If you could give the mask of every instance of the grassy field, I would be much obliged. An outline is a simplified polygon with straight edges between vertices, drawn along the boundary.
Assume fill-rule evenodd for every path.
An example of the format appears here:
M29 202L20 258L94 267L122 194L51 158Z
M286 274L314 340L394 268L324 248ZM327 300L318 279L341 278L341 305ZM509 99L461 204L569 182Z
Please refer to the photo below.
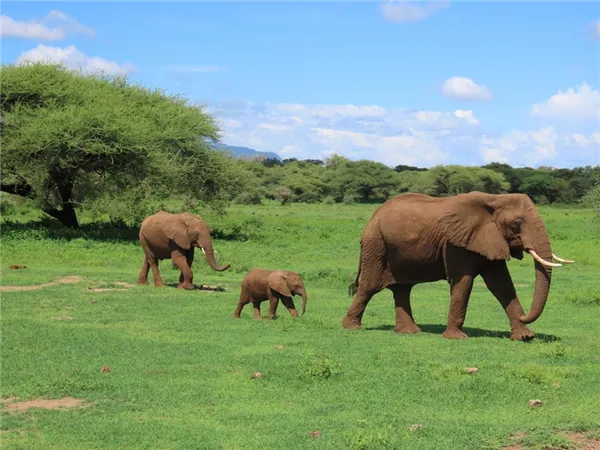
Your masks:
M214 230L218 261L231 264L229 272L212 272L199 253L194 264L195 284L219 284L226 292L184 291L174 288L179 274L167 260L160 265L167 287L125 286L114 282L135 283L143 259L136 229L113 229L85 223L79 232L41 225L31 213L2 216L2 286L30 286L70 276L82 277L77 283L59 283L37 290L1 291L1 398L18 397L16 401L70 397L88 402L70 410L34 409L9 414L10 403L4 403L1 426L2 448L119 449L123 448L292 449L300 448L357 449L401 448L416 449L493 449L519 442L525 448L577 448L561 432L587 432L588 438L600 438L600 225L594 224L590 211L571 208L540 208L557 254L578 262L555 270L548 304L541 318L530 327L539 337L528 344L508 340L509 323L499 304L478 278L471 298L465 329L471 339L456 341L442 339L450 296L445 282L420 285L413 290L413 312L424 333L408 336L395 334L393 299L388 290L377 295L368 306L361 330L343 330L340 323L350 302L346 289L357 269L360 234L376 205L296 205L234 206L226 217L205 216ZM253 321L251 304L243 311L241 321L232 318L243 276L253 267L290 269L303 274L309 295L306 315L294 321L280 304L276 321ZM534 275L532 259L526 255L523 261L510 260L509 267L526 310L532 298ZM543 400L542 407L528 408L531 399ZM26 265L26 270L8 270L11 264ZM477 374L465 374L465 367L478 367ZM250 378L257 370L263 377Z

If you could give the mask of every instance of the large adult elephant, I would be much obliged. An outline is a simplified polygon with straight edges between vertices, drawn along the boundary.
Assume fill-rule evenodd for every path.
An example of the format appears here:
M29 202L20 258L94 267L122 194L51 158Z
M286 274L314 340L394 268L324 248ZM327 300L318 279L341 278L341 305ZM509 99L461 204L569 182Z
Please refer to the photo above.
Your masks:
M359 269L355 282L350 287L350 295L354 294L354 299L343 320L343 328L360 328L362 316L372 296L387 287L393 292L396 314L396 331L400 333L415 333L422 330L414 323L410 300L410 291L415 284L446 279L450 286L450 304L446 329L442 336L449 338L464 338L468 336L462 331L474 278L481 275L488 288L501 304L509 319L511 330L510 337L514 340L529 340L536 336L525 326L539 318L545 306L550 287L552 268L562 265L550 262L551 258L564 263L574 262L561 259L552 253L550 241L540 214L528 196L521 194L490 195L478 191L445 198L435 198L422 194L408 193L399 195L382 204L374 213L362 234ZM524 250L534 258L536 278L533 300L529 313L525 315L518 298L506 262L511 256L522 260Z
M193 274L191 268L194 258L195 247L201 248L205 254L208 264L216 271L226 271L230 266L220 266L216 263L209 228L201 216L188 213L174 214L161 211L148 217L142 222L139 234L140 242L144 251L144 261L138 279L138 284L148 284L148 270L152 269L155 287L160 287L164 284L159 272L158 261L170 258L181 272L179 280L178 288L193 289Z

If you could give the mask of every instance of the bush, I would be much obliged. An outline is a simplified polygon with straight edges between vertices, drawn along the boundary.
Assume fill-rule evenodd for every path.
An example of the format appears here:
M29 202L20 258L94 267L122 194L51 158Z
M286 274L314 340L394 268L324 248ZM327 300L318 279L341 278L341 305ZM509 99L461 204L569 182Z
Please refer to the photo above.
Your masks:
M290 190L286 187L281 187L276 191L275 196L275 198L283 205L288 204L292 197L292 194Z
M262 203L262 199L260 193L255 191L251 192L244 191L237 195L234 200L234 203L248 205L257 205Z
M600 184L598 184L593 188L583 197L582 202L584 205L593 209L595 213L597 218L600 219Z

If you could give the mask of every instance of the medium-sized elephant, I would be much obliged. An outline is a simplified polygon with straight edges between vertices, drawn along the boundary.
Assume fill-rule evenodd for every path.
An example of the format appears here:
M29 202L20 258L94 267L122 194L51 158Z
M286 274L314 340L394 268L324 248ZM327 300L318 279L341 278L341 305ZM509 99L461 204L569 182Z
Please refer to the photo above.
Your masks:
M189 289L194 289L193 280L193 274L191 268L194 258L195 247L201 248L205 255L208 263L215 271L226 271L230 265L220 266L216 263L209 228L201 216L188 213L174 214L161 211L148 217L142 222L139 234L140 242L144 251L144 261L138 279L138 284L148 285L148 270L152 269L155 287L162 287L164 284L159 272L158 264L160 260L171 259L173 263L181 272L179 279L178 288Z
M257 268L250 271L241 283L241 292L238 304L232 317L239 319L242 310L246 304L252 302L254 307L254 318L258 320L262 319L260 311L260 303L268 299L270 303L268 320L271 320L275 318L277 308L280 299L289 311L293 318L299 317L293 301L292 295L300 295L302 298L302 314L304 315L306 308L307 296L303 280L301 276L295 272L279 270L268 270Z

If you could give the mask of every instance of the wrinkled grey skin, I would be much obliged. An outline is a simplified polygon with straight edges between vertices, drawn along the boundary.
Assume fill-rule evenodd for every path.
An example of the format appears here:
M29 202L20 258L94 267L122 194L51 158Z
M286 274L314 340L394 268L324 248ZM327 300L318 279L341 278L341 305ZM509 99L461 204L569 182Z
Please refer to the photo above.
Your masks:
M189 289L194 289L193 280L193 274L191 268L194 257L194 251L196 247L201 248L205 254L208 264L216 271L226 271L230 266L220 266L216 263L209 229L205 221L198 215L193 215L189 213L173 214L162 211L148 217L142 222L139 235L141 244L144 251L144 261L138 279L138 284L148 284L148 270L152 269L155 287L160 287L164 285L158 269L158 261L165 259L171 259L181 272L178 288Z
M292 297L296 295L302 296L302 314L304 314L306 309L307 296L302 277L298 274L294 272L279 270L267 270L258 268L250 271L241 284L241 292L238 304L234 313L233 317L239 319L241 311L246 304L252 302L254 307L254 318L258 320L262 319L260 311L260 303L268 299L270 303L268 318L271 320L275 318L277 308L280 299L294 318L298 317Z

